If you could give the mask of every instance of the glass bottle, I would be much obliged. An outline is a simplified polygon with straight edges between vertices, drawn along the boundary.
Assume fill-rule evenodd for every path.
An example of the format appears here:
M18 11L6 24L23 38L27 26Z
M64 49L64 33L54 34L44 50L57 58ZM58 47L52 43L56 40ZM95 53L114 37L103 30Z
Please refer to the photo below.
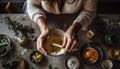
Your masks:
M88 39L92 39L95 34L96 33L91 30L89 30L86 35L86 36Z

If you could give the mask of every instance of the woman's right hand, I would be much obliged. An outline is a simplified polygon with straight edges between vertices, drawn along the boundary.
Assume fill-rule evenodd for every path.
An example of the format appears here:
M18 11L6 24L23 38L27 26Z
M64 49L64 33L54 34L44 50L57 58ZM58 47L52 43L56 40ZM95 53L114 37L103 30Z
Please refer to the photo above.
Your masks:
M43 54L47 56L47 53L44 47L45 43L46 40L49 32L49 29L42 31L40 35L37 40L37 49Z

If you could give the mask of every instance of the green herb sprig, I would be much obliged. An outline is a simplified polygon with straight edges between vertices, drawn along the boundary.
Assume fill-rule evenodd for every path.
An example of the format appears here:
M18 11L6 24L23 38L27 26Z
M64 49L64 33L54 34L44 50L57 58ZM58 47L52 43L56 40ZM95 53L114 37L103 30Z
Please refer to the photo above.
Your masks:
M17 21L10 19L11 18L7 16L7 17L4 18L8 21L7 22L9 27L9 29L13 30L16 36L20 36L18 35L20 34L25 37L29 39L30 41L33 36L32 33L33 35L34 31L33 27L28 25L29 26L25 25L24 25L20 23Z

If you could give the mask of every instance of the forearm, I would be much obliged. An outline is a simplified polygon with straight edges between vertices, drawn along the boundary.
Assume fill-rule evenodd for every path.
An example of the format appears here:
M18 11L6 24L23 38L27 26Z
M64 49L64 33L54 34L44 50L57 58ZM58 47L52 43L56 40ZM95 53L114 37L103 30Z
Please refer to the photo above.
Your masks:
M82 29L82 25L79 23L74 23L70 26L72 30L73 31L75 32L73 33L78 33L78 31Z
M96 8L97 10L96 6L97 8L96 4L97 0L84 0L84 3L83 8L80 12L80 13L76 19L75 19L73 23L76 23L77 22L81 24L82 26L83 31L84 30L88 29L86 28L91 24L94 19L96 15Z
M41 32L46 31L48 31L48 27L45 22L45 19L40 17L36 20L36 24L37 23L39 27Z
M80 30L82 27L83 26L79 23L76 23L72 25L75 25L75 30Z
M42 8L41 7L41 0L27 0L27 12L31 20L33 20L36 24L36 22L39 17L44 17L42 18L46 19L46 16Z

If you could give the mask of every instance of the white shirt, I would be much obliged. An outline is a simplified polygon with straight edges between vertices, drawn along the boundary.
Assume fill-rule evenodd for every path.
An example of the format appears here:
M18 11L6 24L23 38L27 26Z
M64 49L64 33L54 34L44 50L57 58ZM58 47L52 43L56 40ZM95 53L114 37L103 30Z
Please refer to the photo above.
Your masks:
M45 11L49 13L58 14L71 14L76 12L80 10L80 14L78 16L74 21L73 23L77 23L75 22L81 23L81 25L85 28L89 25L90 25L94 18L96 14L96 2L98 1L94 0L76 0L75 1L74 3L70 4L66 2L65 3L61 12L60 13L59 8L57 2L55 3L54 4L55 11L52 11L49 9L48 8L46 5L47 5L45 0L27 0L27 10L28 14L33 21L36 22L37 18L40 17L44 17L46 19ZM74 0L67 0L68 2L70 1L74 1Z

